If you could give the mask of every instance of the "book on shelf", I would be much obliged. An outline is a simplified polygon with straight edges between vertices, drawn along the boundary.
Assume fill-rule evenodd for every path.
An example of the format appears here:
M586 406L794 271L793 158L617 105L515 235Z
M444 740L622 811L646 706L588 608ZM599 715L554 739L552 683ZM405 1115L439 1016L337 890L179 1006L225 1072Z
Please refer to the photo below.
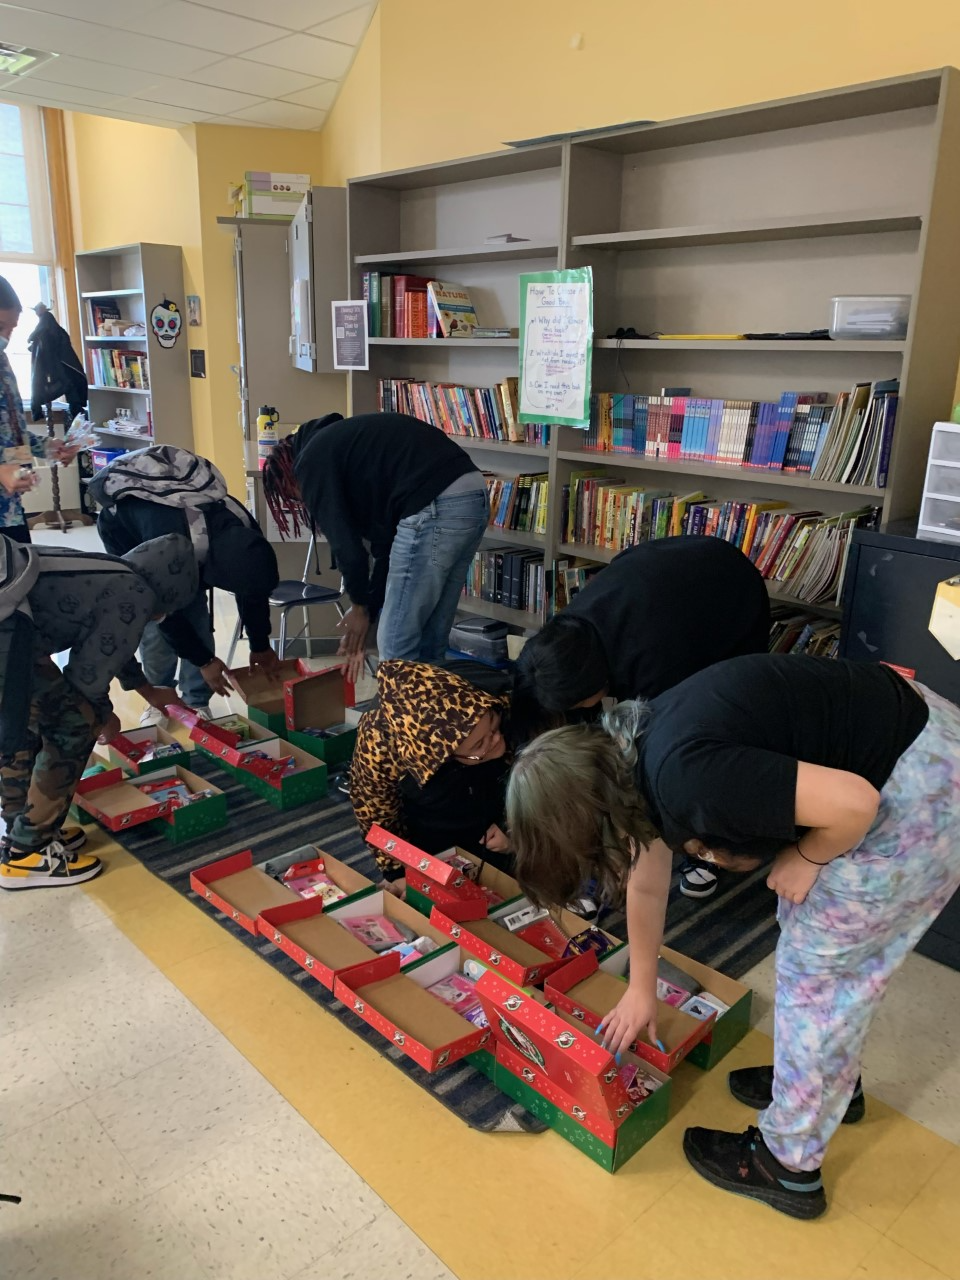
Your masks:
M759 471L812 476L813 480L885 488L896 418L899 383L893 380L859 383L849 392L842 392L831 406L826 392L783 392L777 401L705 398L686 394L645 395L597 392L591 396L591 423L584 436L585 451L627 453L653 459L699 462Z
M526 473L511 477L506 477L484 472L490 503L490 527L537 535L545 535L549 486L547 473Z
M428 295L442 337L449 338L471 337L473 330L480 324L468 290L462 285L433 280L428 283Z
M476 551L468 573L463 596L467 609L472 598L532 614L542 614L545 588L543 557L540 551L519 549L511 546L494 546Z
M830 620L797 610L791 606L775 605L771 611L771 628L769 650L773 653L803 654L814 656L835 658L839 656L841 625L839 620Z
M87 300L89 324L87 332L94 336L115 336L121 332L121 310L115 299L103 298L95 300Z
M553 611L557 612L566 607L579 592L603 566L578 557L571 558L561 558L554 562L552 577L553 587L553 598L552 603Z
M434 383L412 379L380 379L378 383L378 407L380 411L404 413L430 423L451 436L544 446L549 443L549 424L523 424L519 423L518 378L510 377L492 387L470 387L449 383Z
M479 325L477 314L468 291L464 286L432 280L415 274L372 271L364 271L361 278L362 296L368 307L368 333L370 337L417 339L444 337L468 338L474 336ZM479 337L512 337L517 331L501 326L481 330Z
M115 388L131 388L148 391L150 387L148 358L146 351L136 351L107 347L88 348L87 353L92 376L90 381L97 386Z

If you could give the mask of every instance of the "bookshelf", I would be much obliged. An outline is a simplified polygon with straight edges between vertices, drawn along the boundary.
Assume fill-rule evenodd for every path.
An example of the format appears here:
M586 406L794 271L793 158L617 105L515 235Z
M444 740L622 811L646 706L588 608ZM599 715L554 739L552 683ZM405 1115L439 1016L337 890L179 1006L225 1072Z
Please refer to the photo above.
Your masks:
M179 246L140 243L76 254L76 268L81 318L83 357L89 381L89 412L103 449L135 449L155 441L193 448L188 346L189 342L183 280L182 252ZM181 315L181 327L172 346L163 347L151 331L151 310L165 299L175 303ZM99 333L96 320L107 321L113 311L119 311L118 334ZM125 336L122 329L141 324L145 332L136 336ZM126 411L132 424L142 424L143 431L117 417L117 410Z
M504 475L542 469L550 478L544 564L573 555L604 564L615 552L560 543L560 496L573 471L591 468L680 494L697 486L716 500L775 500L830 516L865 504L881 508L881 528L917 512L932 425L949 414L960 361L960 252L954 222L960 199L960 73L950 68L793 98L356 179L347 183L351 297L362 297L362 271L394 268L466 285L484 325L518 325L520 272L590 265L595 273L593 390L656 396L663 386L690 386L693 396L776 401L784 390L828 392L831 399L857 382L900 379L900 398L886 487L818 480L808 475L585 449L583 432L554 427L547 448L457 437L484 470ZM453 340L372 339L369 370L349 375L352 412L376 409L378 380L408 378L486 388L516 373L517 339ZM623 326L644 334L796 332L827 328L832 295L902 293L913 297L904 341L713 340L608 337ZM467 598L463 608L530 629L537 618ZM772 599L835 618L839 607L798 601L769 583ZM486 245L486 237L507 232L528 238L522 244Z

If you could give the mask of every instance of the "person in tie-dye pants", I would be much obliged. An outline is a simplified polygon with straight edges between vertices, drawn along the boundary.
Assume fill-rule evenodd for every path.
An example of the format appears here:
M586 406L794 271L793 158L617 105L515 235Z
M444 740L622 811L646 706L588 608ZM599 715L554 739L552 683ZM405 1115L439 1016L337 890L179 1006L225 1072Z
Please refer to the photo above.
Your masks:
M508 786L507 817L522 886L537 902L563 902L567 886L591 871L604 884L626 882L631 975L627 993L602 1024L604 1045L616 1051L656 1031L656 964L674 849L734 871L748 872L773 859L767 883L779 896L774 1066L733 1071L729 1082L734 1096L761 1109L759 1124L738 1135L704 1128L687 1129L683 1147L692 1166L715 1186L757 1199L797 1218L815 1218L827 1209L820 1169L829 1141L841 1122L864 1114L859 1077L864 1040L891 977L960 885L960 708L883 665L765 654L721 662L647 704L623 703L605 716L603 730L570 726L544 735L519 755Z

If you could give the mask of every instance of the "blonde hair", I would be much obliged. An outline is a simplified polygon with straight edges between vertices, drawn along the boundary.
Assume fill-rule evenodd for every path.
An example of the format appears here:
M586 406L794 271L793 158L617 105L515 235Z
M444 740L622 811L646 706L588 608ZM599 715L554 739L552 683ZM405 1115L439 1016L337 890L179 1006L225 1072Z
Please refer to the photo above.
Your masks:
M637 758L636 740L647 712L644 703L622 702L602 717L601 725L568 725L545 733L521 751L510 775L507 794L507 822L516 857L517 876L525 893L537 904L561 907L576 897L591 878L596 878L599 895L608 902L623 894L637 849L657 836L632 772Z

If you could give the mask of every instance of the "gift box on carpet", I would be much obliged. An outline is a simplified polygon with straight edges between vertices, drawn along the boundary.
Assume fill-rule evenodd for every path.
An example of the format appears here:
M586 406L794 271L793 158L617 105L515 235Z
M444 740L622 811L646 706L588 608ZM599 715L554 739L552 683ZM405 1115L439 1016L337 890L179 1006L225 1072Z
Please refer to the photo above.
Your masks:
M450 941L442 932L428 923L411 907L382 889L324 908L316 899L297 899L295 903L275 906L261 912L258 924L259 932L303 967L324 986L332 990L335 977L341 970L365 964L378 957L376 952L343 926L343 920L363 917L380 916L403 925L417 936L426 936L436 943L438 950L451 947ZM404 973L416 966L405 966Z
M347 686L338 667L315 673L301 663L299 677L284 681L284 728L280 731L287 740L323 760L330 768L342 764L351 758L356 744L357 728L345 723Z
M575 957L549 975L544 985L545 994L550 1002L593 1031L626 993L625 976L629 954L627 948L598 960L597 956L589 952ZM709 1034L715 1017L701 1019L661 1000L658 1004L657 1034L664 1047L664 1052L644 1040L638 1040L631 1046L632 1052L668 1074Z
M333 990L336 997L405 1054L431 1073L481 1050L490 1041L491 1033L487 1024L477 1025L429 989L462 973L464 953L451 946L445 951L431 954L414 969L401 972L399 955L388 953L357 967L341 971L336 977ZM472 1011L479 1012L478 1000Z
M401 838L393 835L375 824L367 833L367 842L404 864L408 901L427 916L435 905L449 919L460 921L480 919L487 915L491 907L513 902L523 896L519 884L510 876L462 849L454 848L437 855L428 854ZM470 864L471 871L452 863L451 858ZM496 897L491 899L485 889Z
M204 752L224 767L234 770L239 767L243 759L243 750L262 743L276 739L277 734L247 718L236 714L207 720L195 716L189 726L191 740Z
M279 738L270 737L246 742L237 746L238 764L232 770L239 781L262 798L283 811L323 797L327 794L327 769L324 763L301 749Z
M161 816L161 805L147 796L128 780L119 767L96 772L88 771L77 785L74 795L74 802L76 807L95 819L112 832L118 832L153 820Z
M248 717L255 722L279 735L285 730L285 712L284 681L301 677L302 667L298 659L287 659L280 662L273 672L268 674L259 668L242 667L231 669L227 672L228 679L246 704Z
M139 776L176 766L186 766L189 762L189 752L174 736L158 725L151 725L125 731L114 738L108 745L108 752L111 760L128 774Z
M519 990L494 972L486 972L477 983L477 991L495 1039L495 1084L610 1172L614 1172L665 1125L670 1111L671 1083L667 1075L629 1052L623 1054L620 1065L575 1019L547 1007L539 993ZM636 1076L628 1089L624 1071Z
M203 837L225 827L227 823L227 803L225 794L211 783L179 765L163 770L157 770L141 778L136 788L162 806L156 825L171 843L178 844ZM196 799L189 800L184 794L184 790Z

